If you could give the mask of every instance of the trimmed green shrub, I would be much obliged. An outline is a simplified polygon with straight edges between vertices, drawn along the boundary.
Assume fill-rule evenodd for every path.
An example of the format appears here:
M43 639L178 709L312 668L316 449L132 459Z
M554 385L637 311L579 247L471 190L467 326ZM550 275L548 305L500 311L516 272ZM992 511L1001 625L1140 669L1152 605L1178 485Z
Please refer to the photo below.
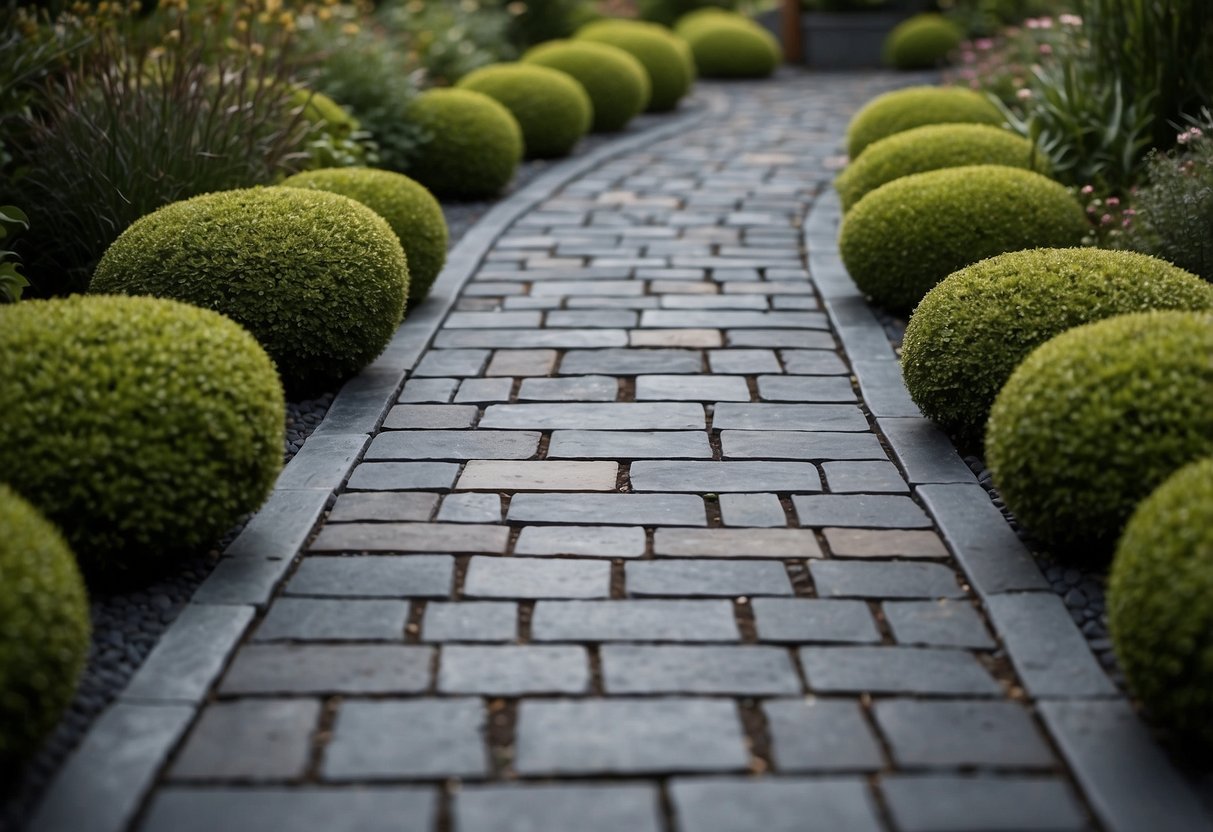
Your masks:
M870 191L904 176L946 168L973 165L992 164L1038 171L1047 174L1048 161L1029 140L1004 129L979 124L940 124L914 128L882 139L872 144L837 177L835 183L845 212Z
M1077 327L1054 338L1033 351L1010 377L992 406L986 437L988 464L1010 510L1059 556L1107 555L1137 503L1180 467L1213 452L1213 313L1166 311L1126 315Z
M301 116L308 126L304 147L309 158L304 167L311 169L365 165L378 163L378 155L368 133L363 132L359 121L341 105L327 95L300 87L295 89L292 98L295 105L302 108Z
M995 397L1018 364L1037 346L1072 327L1122 314L1154 310L1213 310L1213 286L1162 260L1138 254L1086 248L1029 250L1002 254L953 273L926 294L911 318L903 341L902 368L907 388L923 413L966 442L979 442Z
M1089 226L1082 208L1066 188L1034 172L992 165L982 165L943 169L904 177L887 184L864 196L843 219L839 242L842 258L856 284L879 304L895 312L909 311L937 282L958 269L996 254L1034 247L1066 247L1079 245Z
M886 38L883 47L884 62L900 70L926 69L934 68L945 62L949 54L960 46L965 34L961 27L941 15L933 13L922 13L914 16L896 25Z
M89 612L85 589L72 553L58 530L10 488L0 482L0 574L4 577L0 584L0 771L30 755L56 724L72 699L90 644Z
M703 11L726 12L737 4L735 0L638 0L637 7L641 18L668 26L672 26L689 15L697 15Z
M429 137L420 146L408 173L436 194L459 198L479 198L495 196L503 190L513 177L523 154L523 140L521 128L508 109L485 94L465 89L432 89L417 97L409 109L410 117Z
M424 301L446 260L448 230L441 206L428 190L407 176L387 171L365 168L334 168L297 174L285 180L283 186L332 192L355 200L370 208L385 219L400 241L406 255L408 270L408 302L413 305Z
M1002 126L1005 120L996 106L984 96L973 90L957 87L918 86L901 89L878 96L862 107L850 121L847 132L847 146L850 159L857 159L867 146L878 140L906 130L930 124L957 123L972 123Z
M678 17L672 28L676 34L686 39L698 28L702 28L705 23L709 27L715 23L724 22L745 22L749 19L731 10L714 6L705 6L682 15Z
M692 76L676 38L663 26L627 20L608 20L590 24L577 31L576 39L608 44L628 52L642 64L650 81L651 95L647 110L651 112L666 112L676 108L680 99L689 92L692 82Z
M294 188L275 187L218 192L171 204L138 220L113 243L97 267L89 290L96 294L144 294L175 299L220 312L248 329L276 362L285 384L294 392L311 392L334 384L357 372L383 350L400 322L408 287L408 272L401 243L383 218L358 202L337 194Z
M580 83L589 95L593 110L592 132L611 132L621 130L648 105L652 92L648 76L642 64L631 55L618 47L581 40L558 40L542 44L528 51L523 57L524 62L552 68L567 73Z
M282 388L271 360L246 330L215 312L153 297L78 296L0 307L0 353L6 357L0 373L0 401L5 402L5 430L0 432L0 470L17 475L13 486L61 529L83 565L101 573L171 564L177 555L197 553L218 540L241 516L256 509L269 493L282 466L285 415Z
M1208 747L1213 745L1213 457L1189 464L1172 475L1136 508L1120 541L1112 565L1107 599L1110 630L1118 660L1135 695L1142 700L1150 714L1178 735Z
M699 76L710 78L762 78L770 76L783 60L778 42L769 32L745 18L734 20L718 15L706 17L686 29L685 37L693 54Z
M550 158L568 155L576 144L589 130L594 115L590 98L580 83L566 73L543 66L517 63L495 64L475 71L461 79L457 86L489 96L509 110L520 126L526 155L531 158Z

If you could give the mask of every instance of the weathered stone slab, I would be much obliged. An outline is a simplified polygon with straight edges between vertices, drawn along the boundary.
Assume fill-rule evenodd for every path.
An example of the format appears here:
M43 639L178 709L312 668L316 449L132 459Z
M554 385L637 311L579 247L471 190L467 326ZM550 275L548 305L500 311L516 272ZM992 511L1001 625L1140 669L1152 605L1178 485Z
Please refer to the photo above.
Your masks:
M616 491L619 467L615 462L545 461L512 461L472 460L465 466L456 488L468 490L519 491L529 490L548 491Z
M476 557L471 560L464 586L464 595L469 598L604 598L609 596L610 563L603 560L571 560L536 558L498 558Z
M170 769L169 776L174 779L227 779L236 778L252 780L283 779L297 777L303 774L310 756L310 736L319 719L321 709L319 700L285 699L245 700L213 703L206 707Z
M719 401L749 402L751 397L745 379L740 376L695 376L654 375L637 377L635 395L637 400L714 402Z
M862 411L855 405L829 404L816 405L796 404L755 404L721 403L716 408L713 420L713 429L718 430L732 429L750 431L868 431L870 427Z
M641 557L646 551L646 536L643 527L583 526L561 526L527 526L522 529L516 542L514 552L519 555L535 555L544 556L571 555L601 557Z
M890 528L928 528L932 526L932 521L921 508L908 497L887 495L826 495L793 496L792 500L802 527L842 526L847 527Z
M557 361L557 352L552 349L498 349L494 353L486 372L486 376L495 377L506 377L545 376L551 373Z
M1063 780L1051 777L1007 776L894 775L882 778L881 791L900 832L972 832L979 829L1012 829L1022 832L1078 832L1089 828L1082 807Z
M751 645L704 646L609 644L600 648L604 686L608 694L663 694L678 693L756 695L796 694L802 691L801 683L785 649Z
M731 602L723 600L690 601L684 600L611 600L607 601L541 601L536 604L531 623L531 634L534 641L610 642L617 641L726 642L740 640Z
M412 373L412 378L439 377L472 377L480 375L489 357L489 349L434 349L427 352Z
M265 788L165 788L155 795L141 829L145 832L211 832L220 828L226 832L265 832L269 830L290 830L294 832L430 832L437 816L438 795L435 789L396 786L389 788L323 789L296 786Z
M552 430L692 430L705 428L705 419L702 405L689 403L611 403L551 403L493 405L487 408L480 422L482 428Z
M963 601L938 600L934 601L914 601L888 602L883 605L885 617L898 644L981 649L993 649L996 645L988 633L979 615L971 605Z
M953 571L942 564L926 562L887 562L824 560L808 564L819 597L897 598L956 598L965 596Z
M724 430L720 432L724 458L743 459L842 460L887 459L886 453L875 435L868 433L809 432L784 430L764 431L742 430Z
M331 695L336 694L402 694L423 692L429 687L433 648L410 645L354 645L250 644L238 651L219 688L225 694Z
M706 526L706 514L701 497L683 494L557 494L523 493L512 498L507 519L514 523L555 523L584 525L593 524L654 526L661 525Z
M779 376L763 375L757 381L760 396L764 401L781 402L851 403L856 401L856 395L849 379L843 376Z
M485 775L489 767L483 736L485 710L482 700L469 698L417 699L398 701L345 701L339 710L322 766L323 779L367 781L379 779L436 778Z
M720 331L715 329L686 328L688 329L671 329L631 330L630 335L630 346L635 347L668 347L709 348L722 346L723 339Z
M828 491L835 493L897 493L909 491L909 486L892 463L884 461L872 462L828 462L823 465Z
M821 348L813 349L785 349L780 352L785 370L788 374L807 375L847 375L850 371L839 354L833 351L832 337L830 343Z
M683 560L679 561L649 561L631 562L625 565L627 594L636 597L735 597L760 595L789 596L793 594L792 585L783 564L775 561L756 561L750 562L728 561Z
M390 598L445 597L451 592L454 572L454 558L448 555L380 556L338 557L310 556L303 559L285 589L285 594L336 597L379 597Z
M478 414L478 410L475 406L456 405L418 404L416 405L397 405L390 410L383 424L383 429L426 429L445 428L458 429L471 428Z
M564 349L626 346L628 342L626 331L614 329L591 330L545 329L503 329L499 330L466 330L440 331L434 342L435 351L431 351L429 355L439 354L456 349L463 350L467 348Z
M701 372L703 368L703 356L697 351L674 349L635 349L571 350L566 353L560 364L559 371L562 375L574 375L597 374L628 376L669 373L692 374Z
M827 528L822 531L833 554L844 557L946 558L949 552L934 531L916 530L885 530L842 528Z
M895 764L907 768L928 767L1049 768L1055 765L1054 758L1022 703L1007 701L921 701L909 699L878 700L873 706L876 721L889 744Z
M874 646L870 647L805 647L800 649L800 656L810 689L818 693L839 692L901 693L918 695L933 694L955 694L979 696L998 696L1002 689L973 655L966 652L942 649Z
M768 832L880 832L883 828L875 802L862 778L801 779L768 777L764 779L675 779L670 788L671 797L683 832L729 832L743 829L762 830Z
M528 401L561 401L576 402L599 401L614 401L618 394L618 383L615 378L607 376L583 376L562 378L527 378L522 381L518 396L519 400Z
M344 551L505 553L510 531L505 526L426 523L388 523L360 524L335 524L324 527L311 546L311 551Z
M816 467L810 463L792 462L759 462L637 461L630 466L630 481L634 491L722 493L729 492L807 492L820 491L822 487Z
M280 598L273 603L268 614L254 633L253 641L397 641L402 640L408 613L408 603L395 600L366 600L291 598Z
M829 332L806 330L784 330L735 328L727 331L726 344L731 347L762 347L819 350L833 350L836 345L833 337ZM834 357L840 367L842 366L836 355ZM788 368L788 372L803 372L799 370L794 371Z
M450 494L445 497L437 519L441 522L466 523L500 523L502 518L501 496L494 494L485 494L465 493L463 494Z
M767 493L722 493L718 499L723 523L727 526L740 527L782 528L787 526L787 519L782 505L776 495Z
M438 494L411 492L352 492L339 494L327 522L345 522L369 520L378 521L429 521L438 502Z
M807 598L757 598L752 601L759 641L768 642L819 643L880 643L881 637L866 604L860 601Z
M432 602L427 604L422 624L421 639L431 642L456 641L483 642L503 642L514 641L517 636L517 605L509 602Z
M858 701L796 698L769 700L763 703L773 747L773 754L777 770L784 772L876 771L884 767L883 755L874 733L864 718Z
M659 796L655 786L635 784L513 784L504 785L464 786L454 800L455 827L462 832L537 832L541 830L581 830L585 832L657 832L661 831Z
M364 462L355 468L347 484L350 489L373 490L434 490L443 491L451 489L459 470L458 464L439 462ZM420 435L428 432L382 433L377 439L388 440L394 436ZM389 442L380 447L385 448Z
M514 696L558 693L573 694L586 693L590 680L588 654L583 646L529 645L448 645L443 648L437 683L438 691L444 693L474 693L492 696Z
M480 459L528 459L536 454L541 437L540 433L532 431L505 431L485 430L463 431L434 430L381 433L372 441L366 459L444 459L457 460Z
M700 431L665 431L653 432L631 431L592 431L568 430L553 432L548 449L547 458L579 458L632 459L655 458L667 459L676 458L696 458L709 459L713 456L707 433Z
M654 554L675 557L714 557L733 558L748 557L769 559L776 558L814 558L822 555L814 534L810 530L780 528L774 529L684 529L658 528L654 534Z

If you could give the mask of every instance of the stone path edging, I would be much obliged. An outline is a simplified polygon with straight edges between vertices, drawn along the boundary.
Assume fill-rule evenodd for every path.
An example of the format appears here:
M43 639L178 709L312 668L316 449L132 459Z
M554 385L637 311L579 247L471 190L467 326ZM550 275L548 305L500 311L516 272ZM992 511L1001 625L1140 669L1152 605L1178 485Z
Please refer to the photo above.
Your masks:
M804 226L804 238L810 270L872 415L914 490L929 511L985 608L991 623L1049 732L1101 823L1111 832L1165 829L1175 832L1199 832L1210 829L1210 819L1197 795L1150 736L1150 732L1104 672L1059 596L1052 592L1040 568L945 436L913 405L902 379L899 363L880 324L843 265L836 241L842 213L837 193L832 188L814 201Z
M681 132L725 110L725 97L719 93L700 91L698 108L559 164L493 206L455 245L425 304L410 313L378 359L342 387L320 425L279 476L273 492L235 540L113 704L98 717L41 798L27 832L118 832L129 825L167 756L187 730L259 608L263 609L311 534L337 489L344 483L413 368L496 238L523 214L571 180L613 158ZM114 761L116 749L123 749L122 759Z

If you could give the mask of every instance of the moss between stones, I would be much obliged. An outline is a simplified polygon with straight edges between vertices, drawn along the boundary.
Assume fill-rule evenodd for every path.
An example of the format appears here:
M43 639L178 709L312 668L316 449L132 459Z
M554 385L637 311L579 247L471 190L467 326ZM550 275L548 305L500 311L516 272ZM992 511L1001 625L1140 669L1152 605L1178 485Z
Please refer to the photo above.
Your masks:
M5 402L5 430L0 432L0 471L20 473L13 486L61 529L83 565L102 573L172 564L174 557L206 550L243 515L256 509L269 493L281 468L285 418L282 389L271 361L248 332L221 315L181 303L145 297L74 296L66 299L24 302L0 308L0 353L7 357L0 378L0 401Z
M401 242L406 255L409 275L408 300L413 305L424 301L445 262L448 242L448 230L440 204L426 188L408 177L398 173L368 168L331 168L297 174L285 180L282 186L327 191L351 198L367 206L386 220Z
M1213 747L1213 459L1204 459L1180 469L1139 505L1128 524L1117 549L1110 576L1108 603L1109 624L1116 653L1134 694L1142 700L1151 716L1191 744Z
M691 26L684 28L686 39L694 56L698 74L708 78L764 78L770 76L780 64L782 58L778 43L769 32L745 18L733 19L718 15L702 17Z
M902 353L902 369L909 392L923 413L966 442L980 442L993 400L1017 365L1036 347L1060 333L1085 323L1134 312L1171 309L1196 311L1213 309L1213 286L1165 261L1139 254L1086 248L1029 250L1000 255L955 272L930 291L915 310L905 334Z
M526 156L532 158L550 158L568 155L576 144L589 130L593 117L593 106L583 86L567 73L539 65L507 63L485 67L474 71L459 81L457 87L488 95L509 110L521 128Z
M648 105L652 92L648 76L643 65L627 52L611 45L586 41L558 40L545 43L531 49L522 57L524 62L552 68L567 73L579 82L589 95L593 108L592 131L597 132L612 132L621 130Z
M886 63L902 70L927 69L936 67L943 63L951 52L959 47L964 37L964 31L956 24L939 14L928 13L916 15L898 24L888 35L883 46L883 56Z
M28 503L7 486L0 483L0 577L0 706L0 770L5 770L30 755L58 721L73 696L89 647L89 613L84 587L73 556L59 532Z
M869 102L852 118L847 131L847 147L851 159L857 159L867 146L878 140L909 129L930 124L953 123L972 123L1002 126L1004 119L995 105L982 95L972 90L956 87L940 87L920 86L907 88L880 95Z
M487 95L465 89L430 89L418 96L409 109L410 118L429 138L420 146L408 173L436 194L459 198L480 198L498 195L512 179L523 154L523 138L520 126L508 109Z
M1007 130L986 125L968 124L940 124L914 128L885 138L873 143L836 178L835 182L844 210L848 211L863 196L881 186L904 176L945 168L972 165L991 164L1028 169L1047 174L1047 159L1030 141Z
M642 64L650 81L651 95L647 110L651 112L665 112L675 109L681 99L690 90L692 78L683 53L677 44L677 39L664 26L624 20L608 20L590 24L577 31L576 39L608 44L628 52Z
M1126 315L1081 326L1059 335L1033 351L1013 373L993 404L987 430L987 454L994 481L1012 512L1059 557L1106 557L1137 504L1181 466L1213 453L1213 313L1167 311Z
M865 195L844 218L840 236L841 257L858 287L881 305L895 312L909 311L934 286L953 271L999 253L1035 247L1065 247L1078 245L1089 226L1082 209L1066 188L1034 172L1000 166L984 165L943 169L899 178Z
M219 192L168 205L138 220L119 237L101 259L89 289L96 294L144 294L172 298L221 312L247 328L274 359L288 388L299 393L314 392L355 374L383 350L401 320L408 284L408 270L399 240L383 218L361 203L337 194L294 188L275 187Z

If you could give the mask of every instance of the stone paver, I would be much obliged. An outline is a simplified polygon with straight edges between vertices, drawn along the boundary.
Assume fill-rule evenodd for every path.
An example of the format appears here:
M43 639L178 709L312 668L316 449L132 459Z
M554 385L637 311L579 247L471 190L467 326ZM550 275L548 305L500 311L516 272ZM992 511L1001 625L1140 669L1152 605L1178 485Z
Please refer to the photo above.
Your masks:
M616 462L578 462L473 460L467 463L456 485L457 489L505 491L615 491L619 467Z
M445 597L451 590L454 571L454 558L444 555L421 555L408 557L379 556L357 557L328 557L316 556L305 558L285 587L286 594L297 595L405 598L416 597Z
M768 700L762 704L773 746L773 754L778 770L785 772L869 771L884 768L884 757L875 734L865 719L858 701L797 698Z
M880 788L899 832L1002 832L1008 829L1029 832L1078 832L1089 828L1082 808L1064 782L1054 778L1017 776L995 777L986 776L966 777L935 775L903 775L884 778Z
M422 624L421 637L424 641L435 642L453 641L488 642L498 642L513 641L517 635L517 607L512 602L486 602L428 603Z
M283 598L272 606L270 612L255 631L253 638L258 641L279 641L283 640L322 641L338 640L349 641L392 641L402 639L404 626L408 613L408 605L405 601L292 598Z
M558 430L553 432L548 449L548 458L578 458L623 460L652 458L663 459L691 458L696 459L711 459L712 451L707 434L700 431L662 431L658 432L583 430Z
M700 497L683 494L643 495L635 494L553 494L526 493L517 495L512 499L507 517L511 522L528 523L571 523L578 524L601 523L620 525L662 525L706 526L707 522L703 501Z
M542 830L580 829L589 832L611 832L616 829L631 832L658 832L662 829L658 790L652 785L627 784L566 785L548 784L508 786L492 785L464 787L455 799L453 812L456 828L462 832L538 832Z
M657 694L680 693L756 695L791 694L801 692L801 685L786 649L757 646L675 646L607 645L600 650L605 690L610 694Z
M908 767L924 767L1049 768L1054 758L1023 706L1013 702L967 701L925 701L895 699L878 701L874 706L875 720L888 742L895 763Z
M574 641L597 642L622 641L723 642L736 641L740 638L731 603L726 601L650 600L630 600L626 601L539 601L535 607L531 624L532 639L536 641Z
M256 644L247 646L238 652L219 688L225 694L386 694L421 693L429 686L433 652L431 648L412 645L368 645Z
M654 554L673 557L772 558L793 558L820 557L821 553L818 542L811 531L792 529L677 529L661 528L654 531Z
M813 492L821 489L821 482L816 467L811 464L791 462L694 462L640 461L631 464L630 475L633 490L659 492L684 491L708 493L769 491L767 492Z
M800 649L800 658L811 690L822 692L918 693L923 694L963 694L993 696L1000 694L1000 687L973 655L961 651L926 648L891 647L806 647Z
M140 828L146 832L211 832L216 829L232 832L264 832L268 830L291 830L295 832L430 832L437 816L438 795L436 790L416 787L405 788L395 787L345 789L289 788L170 788L162 790L153 801L144 824Z
M763 641L807 643L879 643L881 637L867 605L861 601L808 598L757 598L752 602L759 639Z
M488 766L482 735L486 714L482 699L451 698L391 701L346 701L339 709L322 765L322 778L334 781L368 781L406 778L437 779L455 776L484 775Z
M976 610L964 601L939 600L935 601L904 601L888 602L883 605L884 614L897 642L901 644L946 647L963 647L981 649L993 649L995 645Z
M214 780L233 779L256 780L288 779L302 775L308 762L310 747L310 733L318 722L321 703L317 700L250 699L212 704L203 713L169 772L170 778L181 780Z
M955 574L945 566L934 563L886 563L857 561L851 562L830 560L811 563L809 569L819 596L830 598L848 597L869 598L936 598L963 597L964 593L958 585Z
M646 535L642 527L583 526L528 526L521 530L514 550L516 554L549 556L562 555L578 555L596 557L641 557L646 551Z
M726 832L730 830L751 829L767 832L879 832L881 825L875 801L861 778L802 779L782 778L761 780L719 779L675 780L669 789L682 832Z
M792 584L782 563L767 561L748 562L686 560L658 562L633 562L626 565L626 584L629 595L644 597L732 597L752 595L792 595Z
M493 646L451 645L443 649L437 684L438 692L457 694L480 694L496 696L513 696L556 693L573 694L586 692L590 681L588 657L584 648L552 645L515 645Z
M592 598L605 597L609 594L610 564L604 561L591 560L579 561L556 559L516 558L504 559L475 557L470 562L463 592L468 598Z

